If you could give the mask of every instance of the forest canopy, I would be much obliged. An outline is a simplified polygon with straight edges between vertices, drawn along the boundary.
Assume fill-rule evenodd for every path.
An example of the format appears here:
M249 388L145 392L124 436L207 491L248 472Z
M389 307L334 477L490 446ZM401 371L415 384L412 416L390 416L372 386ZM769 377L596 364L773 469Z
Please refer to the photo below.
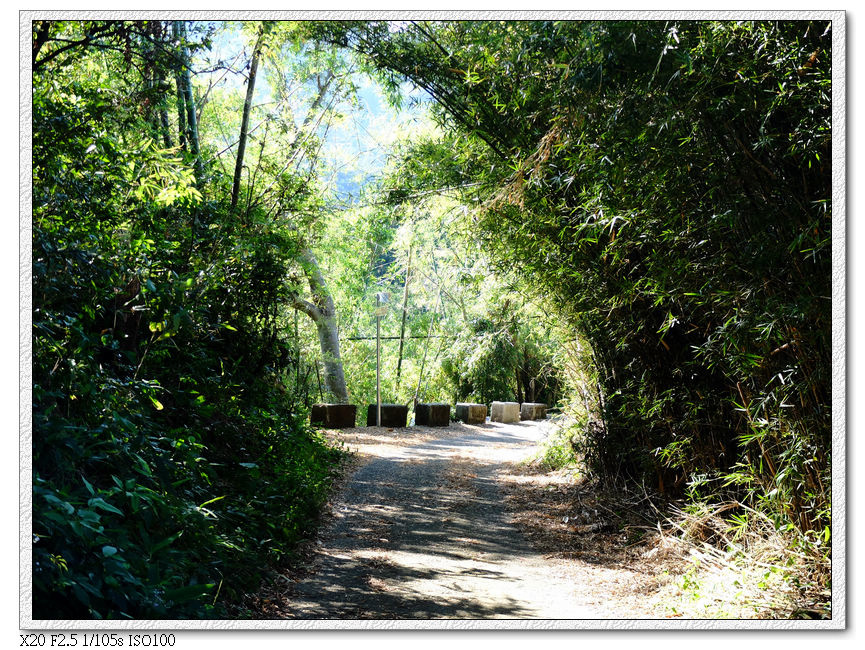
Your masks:
M510 400L546 403L570 419L564 446L592 479L630 485L692 505L722 501L739 503L733 523L760 516L784 533L823 584L831 552L831 121L832 23L825 21L256 21L32 21L33 618L190 618L228 616L261 577L261 568L294 561L300 543L312 534L344 452L308 421L313 402L375 402L375 295L386 292L391 307L383 319L382 392L394 403Z

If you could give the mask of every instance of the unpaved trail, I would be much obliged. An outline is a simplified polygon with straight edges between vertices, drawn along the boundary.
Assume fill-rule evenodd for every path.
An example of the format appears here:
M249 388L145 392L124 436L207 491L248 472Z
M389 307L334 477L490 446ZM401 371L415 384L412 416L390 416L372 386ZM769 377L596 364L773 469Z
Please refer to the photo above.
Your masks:
M490 619L607 619L615 615L588 602L585 586L534 550L508 516L495 476L506 463L523 459L546 433L548 421L507 424L491 423L475 426L453 424L445 430L415 429L355 429L362 435L391 437L396 444L350 444L370 459L351 476L336 502L330 521L321 532L314 558L305 576L292 584L280 609L288 619ZM423 437L424 431L435 439L398 444L403 434Z

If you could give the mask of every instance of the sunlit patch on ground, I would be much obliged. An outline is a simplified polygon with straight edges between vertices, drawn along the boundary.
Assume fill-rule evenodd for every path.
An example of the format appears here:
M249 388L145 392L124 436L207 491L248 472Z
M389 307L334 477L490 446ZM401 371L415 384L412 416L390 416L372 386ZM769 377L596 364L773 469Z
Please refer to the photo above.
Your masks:
M288 618L532 618L601 617L600 610L588 608L579 600L573 600L574 585L560 576L541 555L531 551L503 511L494 471L504 461L522 456L543 436L545 424L469 426L453 422L450 427L400 431L365 428L327 432L347 445L358 449L350 480L344 484L315 546L306 572L294 574L284 595L282 610Z
M608 489L587 482L577 470L544 471L539 465L526 462L548 431L543 424L482 426L452 425L446 428L391 431L369 427L328 433L359 450L326 525L298 568L288 571L255 601L258 612L290 618L532 618L537 616L615 618L763 618L771 616L770 602L786 587L779 573L699 550L675 536L668 523L658 528L659 513L647 494ZM553 609L544 609L553 594L558 601Z

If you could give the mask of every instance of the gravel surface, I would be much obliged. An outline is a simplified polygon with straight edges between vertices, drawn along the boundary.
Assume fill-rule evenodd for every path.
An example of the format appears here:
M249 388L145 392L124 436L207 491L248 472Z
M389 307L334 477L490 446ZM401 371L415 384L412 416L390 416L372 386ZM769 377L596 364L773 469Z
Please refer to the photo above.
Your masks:
M283 617L302 619L576 619L611 618L611 611L591 604L583 587L560 564L546 559L533 549L507 513L496 476L509 464L526 457L549 429L549 421L508 424L490 423L474 426L455 423L443 430L423 427L390 430L372 427L335 433L351 449L357 449L366 462L355 471L334 504L331 520L322 530L314 558L304 576L292 582L279 609Z

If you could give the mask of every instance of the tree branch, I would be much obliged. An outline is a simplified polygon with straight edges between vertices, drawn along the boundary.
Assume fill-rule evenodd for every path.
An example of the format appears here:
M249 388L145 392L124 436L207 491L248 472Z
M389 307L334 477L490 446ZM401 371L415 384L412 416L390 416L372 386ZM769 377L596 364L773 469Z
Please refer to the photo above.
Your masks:
M54 59L64 52L75 47L97 45L94 40L103 34L111 32L113 25L109 24L96 29L92 32L86 35L83 39L75 40L56 38L51 39L47 38L47 32L37 50L36 43L34 43L34 53L33 70L35 71L46 63ZM47 54L37 61L35 57L38 52L47 42L65 42L67 44ZM110 47L103 44L97 44L104 49L108 49ZM37 43L40 37L37 36Z
M315 321L321 320L324 316L322 312L313 304L295 295L291 295L291 301L292 307L306 314Z

